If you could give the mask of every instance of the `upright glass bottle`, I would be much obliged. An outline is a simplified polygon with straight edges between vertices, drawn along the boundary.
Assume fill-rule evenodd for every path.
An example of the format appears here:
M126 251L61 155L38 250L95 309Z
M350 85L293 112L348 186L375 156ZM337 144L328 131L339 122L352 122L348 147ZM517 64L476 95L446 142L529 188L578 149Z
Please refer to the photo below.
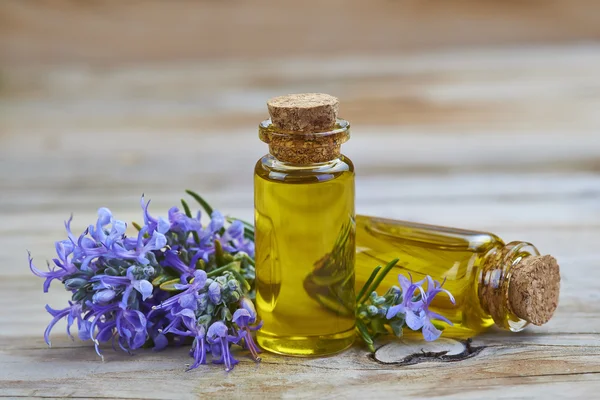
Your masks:
M346 349L353 343L355 322L354 265L355 247L354 194L354 167L350 160L340 153L340 147L349 137L349 122L337 118L338 100L334 97L322 94L299 94L273 98L267 103L271 118L259 124L259 139L269 144L269 153L257 162L254 175L255 193L256 294L258 312L265 325L257 333L257 341L262 348L276 353L300 356L327 355ZM319 281L319 285L310 284L315 279Z
M397 265L387 276L380 286L382 290L398 284L396 275L410 273L415 281L429 275L436 279L445 280L444 288L450 291L456 299L456 305L452 304L446 296L436 296L432 304L432 309L451 320L455 326L446 328L444 336L468 337L495 324L500 327L515 332L522 330L530 323L541 326L551 318L558 303L560 280L559 267L555 259L548 255L542 256L532 244L524 242L513 242L506 244L495 234L362 216L356 217L357 227L356 287L362 287L375 267L396 258L400 260Z

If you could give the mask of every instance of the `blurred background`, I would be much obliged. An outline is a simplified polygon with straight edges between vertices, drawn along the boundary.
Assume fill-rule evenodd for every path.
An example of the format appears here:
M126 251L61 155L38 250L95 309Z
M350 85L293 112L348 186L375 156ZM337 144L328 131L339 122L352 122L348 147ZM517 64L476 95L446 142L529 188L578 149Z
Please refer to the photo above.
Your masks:
M224 212L252 219L252 166L268 149L257 137L257 124L267 117L266 100L272 96L298 92L325 92L341 98L341 116L353 124L353 137L343 150L357 165L357 212L492 231L510 240L528 240L558 256L591 257L600 233L600 7L598 0L361 0L245 1L241 0L151 1L1 0L0 5L0 226L2 276L27 275L25 247L30 248L38 261L52 257L53 242L64 237L62 221L74 212L74 229L80 231L95 220L95 210L106 205L122 220L140 219L138 204L141 193L152 199L151 213L163 214L180 199L185 188L195 189ZM42 317L43 311L37 302L30 307Z

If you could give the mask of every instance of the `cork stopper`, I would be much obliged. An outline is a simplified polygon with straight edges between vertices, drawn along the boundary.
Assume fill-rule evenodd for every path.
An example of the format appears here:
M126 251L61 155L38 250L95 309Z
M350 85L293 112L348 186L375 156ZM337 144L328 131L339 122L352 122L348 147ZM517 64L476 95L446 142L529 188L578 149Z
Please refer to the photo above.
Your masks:
M333 128L336 122L339 106L339 102L337 98L328 94L316 93L306 93L304 94L292 94L276 97L268 100L267 104L271 120L275 127L285 131L294 132L324 132Z
M264 142L269 144L269 151L277 160L293 164L304 165L327 162L341 157L341 144L347 141L349 137L349 122L337 118L339 103L338 99L330 95L317 93L308 93L306 94L293 94L272 98L267 103L268 108L271 119L259 124L259 136Z
M526 257L512 268L508 292L508 296L510 308L516 316L538 326L545 324L550 320L558 304L560 284L560 277L559 266L555 258L549 255Z

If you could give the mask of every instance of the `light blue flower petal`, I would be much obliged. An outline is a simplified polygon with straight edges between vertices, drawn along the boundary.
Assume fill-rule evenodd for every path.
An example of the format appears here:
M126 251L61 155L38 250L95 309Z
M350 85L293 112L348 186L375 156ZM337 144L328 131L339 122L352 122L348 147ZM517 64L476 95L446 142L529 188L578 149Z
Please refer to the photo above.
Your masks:
M423 313L422 315L417 315L413 312L411 311L407 311L405 315L405 317L406 325L412 330L419 330L422 326L423 328L424 320L422 319L426 318Z
M205 271L201 270L198 270L194 271L194 285L197 287L202 288L204 287L207 280L207 275Z
M210 326L208 330L207 335L212 338L216 337L220 337L222 338L227 336L227 330L228 332L227 326L222 322L219 321L215 322Z
M252 317L251 315L246 309L240 308L235 311L232 317L232 321L241 327L245 326L248 324L248 320Z
M114 220L112 224L112 230L111 234L116 234L121 235L125 233L127 226L127 225L124 221L118 220Z
M424 325L423 326L422 332L423 336L426 341L434 341L440 337L441 333L441 331L436 328L435 327L430 321L426 321Z
M105 226L109 224L111 220L112 216L112 215L111 211L107 208L103 207L99 209L98 210L98 216L97 227Z
M158 220L158 224L157 228L158 232L164 234L170 229L170 225L171 225L169 221L162 217L159 217Z
M155 231L153 234L151 242L152 244L150 250L158 250L166 246L167 242L167 240L164 234Z
M78 335L79 339L84 341L86 340L90 340L91 338L91 334L90 330L91 322L89 321L84 320L80 320L80 322L78 325Z
M154 345L153 349L154 351L158 351L162 350L168 346L168 341L167 337L163 334L159 334L154 337L153 339Z
M218 231L222 228L223 228L225 221L223 215L218 211L214 211L211 216L211 221L209 225L209 230L213 233L214 233Z
M387 312L386 317L388 319L394 318L396 315L402 311L404 311L404 307L403 304L398 304L400 305L396 305L389 308Z
M133 285L136 290L142 294L142 299L145 300L152 294L153 288L152 284L149 281L145 280L138 280L133 282Z

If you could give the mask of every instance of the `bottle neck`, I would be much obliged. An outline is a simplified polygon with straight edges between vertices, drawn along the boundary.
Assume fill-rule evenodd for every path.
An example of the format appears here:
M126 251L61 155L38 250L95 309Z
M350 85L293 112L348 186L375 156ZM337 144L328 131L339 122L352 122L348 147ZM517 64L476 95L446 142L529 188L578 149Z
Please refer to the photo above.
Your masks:
M297 166L306 165L316 165L333 161L341 158L341 145L349 139L350 133L350 124L344 120L338 119L335 126L331 130L324 132L297 132L285 131L278 128L269 119L262 122L259 126L259 136L261 140L269 145L269 153L279 162Z
M502 328L515 332L523 330L529 323L527 320L521 318L515 314L511 306L510 291L511 276L515 266L528 257L539 256L539 252L536 247L529 243L516 241L509 243L503 247L492 250L486 255L480 272L478 278L478 296L482 307L493 319L496 325Z
M345 157L341 154L337 157L333 159L321 162L297 164L280 160L270 152L263 159L263 163L266 163L272 170L276 170L291 172L297 171L298 173L309 172L313 172L330 171L338 166L339 163L344 161Z

